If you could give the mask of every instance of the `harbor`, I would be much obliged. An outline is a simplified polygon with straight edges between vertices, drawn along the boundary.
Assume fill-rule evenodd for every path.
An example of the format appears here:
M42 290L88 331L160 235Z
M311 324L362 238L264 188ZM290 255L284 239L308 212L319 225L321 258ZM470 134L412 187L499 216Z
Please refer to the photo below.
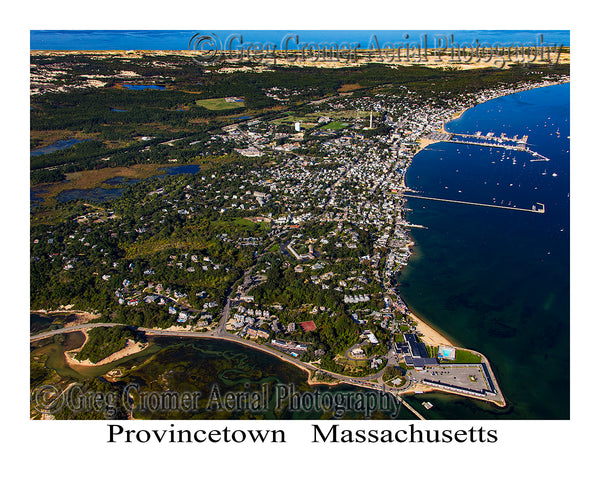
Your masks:
M408 306L435 326L453 335L457 344L477 347L489 360L510 409L505 412L476 412L467 407L482 398L474 394L473 400L459 406L453 398L456 392L440 393L455 375L435 375L431 380L443 383L435 393L424 391L416 407L429 419L479 415L497 418L565 418L568 414L569 392L551 388L557 371L562 379L568 377L568 337L569 313L568 287L569 267L569 150L568 85L560 85L497 99L464 112L460 118L445 125L447 135L416 155L407 171L406 189L398 189L398 197L405 196L406 206L414 210L406 214L407 223L427 225L427 230L411 229L415 253L398 278L398 291ZM524 150L464 145L444 141L459 133L474 135L477 131L494 132L497 139L505 131L508 138L527 136ZM552 325L551 347L545 342L531 341L544 332L543 325ZM458 387L483 389L467 376ZM429 401L435 407L427 411L421 401ZM492 204L488 209L481 205L468 207L471 203ZM461 137L475 142L483 139L474 137ZM512 206L524 208L509 213ZM533 150L551 160L535 156ZM475 378L484 379L484 375L476 373Z
M528 153L535 157L530 161L549 161L550 159L533 150L527 145L528 139L528 135L508 137L505 133L501 133L500 136L495 136L494 132L489 132L484 136L480 130L473 134L460 134L444 132L437 132L431 133L424 138L435 141L441 141L450 143L463 144L496 148L500 148L508 150L523 151Z

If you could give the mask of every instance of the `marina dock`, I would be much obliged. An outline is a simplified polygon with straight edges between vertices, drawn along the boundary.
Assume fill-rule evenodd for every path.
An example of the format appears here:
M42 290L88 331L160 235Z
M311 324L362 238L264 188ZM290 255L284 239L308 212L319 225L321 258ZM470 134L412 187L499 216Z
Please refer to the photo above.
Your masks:
M505 133L501 133L499 137L495 136L493 132L491 132L483 136L481 132L477 132L473 135L469 134L451 134L451 138L446 141L453 143L458 143L497 148L502 148L510 150L526 151L528 136L524 136L520 138L516 135L511 138L507 137Z
M484 136L480 131L473 134L458 134L434 132L425 137L430 140L461 144L473 145L494 148L500 148L508 150L524 151L530 154L535 158L531 161L549 161L550 159L534 151L527 146L528 136L524 135L520 138L516 135L513 137L508 137L505 133L501 133L499 137L495 136L493 132L489 132Z

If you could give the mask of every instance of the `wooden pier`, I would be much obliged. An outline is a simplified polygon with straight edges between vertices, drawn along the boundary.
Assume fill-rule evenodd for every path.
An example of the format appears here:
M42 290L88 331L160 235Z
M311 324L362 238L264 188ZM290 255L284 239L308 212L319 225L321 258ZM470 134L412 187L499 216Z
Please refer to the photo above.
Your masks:
M533 205L531 209L527 209L515 207L499 205L479 203L447 199L437 198L411 194L403 194L404 197L408 197L413 198L451 203L455 203L469 205L510 210L527 212L532 213L538 213L542 214L545 213L545 205L540 203ZM537 205L541 207L535 206Z

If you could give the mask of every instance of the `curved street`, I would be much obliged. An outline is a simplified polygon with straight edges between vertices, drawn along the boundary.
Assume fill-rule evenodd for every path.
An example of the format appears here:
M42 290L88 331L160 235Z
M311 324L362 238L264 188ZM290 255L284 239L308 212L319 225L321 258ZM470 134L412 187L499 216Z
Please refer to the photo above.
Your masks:
M312 364L303 362L282 352L269 347L220 330L221 325L215 329L207 332L181 331L176 331L128 326L151 336L167 336L189 338L193 338L216 339L238 343L274 356L282 360L292 364L308 372L322 372L342 382L382 390L382 385L370 383L371 381L379 378L382 374L382 372L363 377L350 377L325 370ZM89 330L96 327L112 327L123 324L105 323L89 323L87 324L77 325L40 333L30 336L30 342L52 337L58 334ZM390 388L386 388L386 391L397 390Z

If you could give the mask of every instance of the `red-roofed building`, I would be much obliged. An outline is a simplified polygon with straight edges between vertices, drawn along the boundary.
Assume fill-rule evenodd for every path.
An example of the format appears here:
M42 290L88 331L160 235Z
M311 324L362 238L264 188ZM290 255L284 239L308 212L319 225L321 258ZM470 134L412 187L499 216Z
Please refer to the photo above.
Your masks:
M304 332L308 332L316 330L317 327L313 321L306 321L299 324Z

